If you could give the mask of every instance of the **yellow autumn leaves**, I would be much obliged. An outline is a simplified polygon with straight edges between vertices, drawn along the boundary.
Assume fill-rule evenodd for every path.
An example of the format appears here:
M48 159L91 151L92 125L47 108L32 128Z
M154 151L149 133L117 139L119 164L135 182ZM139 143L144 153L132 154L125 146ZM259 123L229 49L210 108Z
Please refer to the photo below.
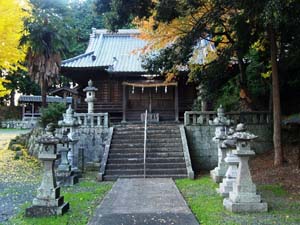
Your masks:
M0 73L2 69L8 71L16 70L24 60L26 55L25 49L19 47L19 42L22 35L23 29L23 23L22 18L26 16L26 11L22 9L29 6L25 0L0 0ZM9 82L2 77L0 77L0 97L7 95L10 91L5 88L3 84Z
M26 6L24 1L18 0L9 0L11 1L4 0L0 0L0 68L2 69L11 70L16 69L20 62L24 60L26 54L25 49L19 48L19 41L21 37L23 29L23 23L22 18L26 16L26 12L22 8Z

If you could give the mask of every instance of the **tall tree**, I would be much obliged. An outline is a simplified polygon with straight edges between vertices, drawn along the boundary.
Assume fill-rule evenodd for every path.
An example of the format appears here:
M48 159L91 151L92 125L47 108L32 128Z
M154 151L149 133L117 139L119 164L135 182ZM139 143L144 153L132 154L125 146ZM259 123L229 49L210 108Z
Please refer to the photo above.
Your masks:
M82 54L85 50L88 44L91 31L91 28L95 28L99 29L104 28L103 21L103 16L98 16L94 11L94 0L87 0L78 2L77 0L72 0L69 2L70 14L69 25L72 29L72 35L69 46L69 51L66 57L73 57L77 55Z
M278 50L276 34L278 30L282 14L282 2L279 0L268 0L266 3L264 12L265 24L267 28L268 37L270 44L270 49L272 72L272 91L273 113L273 120L274 122L273 127L274 131L273 135L274 151L275 154L274 159L274 166L280 166L283 164L284 158L281 140L281 112L280 89L279 80L278 61L277 63L278 57Z
M21 1L15 0L5 1L7 0L0 0L0 41L1 45L0 52L0 70L9 70L16 69L19 65L25 58L25 49L19 47L19 40L21 37L23 28L23 24L22 19L28 14L21 8L25 7L26 0L22 6Z
M229 71L237 62L239 67L239 73L240 97L251 103L251 99L247 92L247 65L254 64L248 56L251 49L255 49L257 44L270 51L269 58L271 71L261 74L270 74L272 79L272 93L274 128L274 147L275 151L274 164L280 166L283 161L283 152L281 144L281 116L280 85L279 80L287 79L288 75L278 77L281 70L288 70L284 68L279 68L281 61L286 62L284 67L299 58L299 29L300 25L299 14L300 6L297 0L283 1L285 0L241 1L213 0L209 1L203 0L198 1L188 0L166 0L152 1L151 9L141 16L130 9L124 16L118 9L115 4L124 5L125 0L110 0L102 1L98 0L103 3L100 8L108 7L111 15L115 14L128 20L137 16L141 19L138 24L143 28L143 36L151 41L153 47L165 47L156 54L151 54L147 60L147 66L150 70L175 72L177 65L186 64L193 53L198 40L202 38L214 43L216 50L215 54L208 53L209 60L202 65L191 68L191 74L200 73L202 81L205 77L212 78L207 74L230 73ZM118 23L122 25L121 21L112 19L109 25L110 29L116 29ZM293 68L299 68L299 63L294 63ZM215 68L224 69L217 73ZM138 4L142 1L129 1ZM299 70L293 74L299 74ZM211 83L207 78L207 84Z
M66 2L57 0L50 1L44 0L31 0L30 2L32 6L31 13L30 11L31 16L24 19L24 30L25 32L21 39L20 45L23 46L28 45L27 60L28 72L34 81L40 85L42 98L42 105L46 107L46 100L47 90L49 86L57 82L59 78L59 73L61 61L61 56L63 55L67 48L68 37L70 29L66 21L68 10Z
M19 67L21 62L25 59L25 48L19 47L19 40L22 34L23 26L22 18L28 15L22 8L27 6L25 0L22 5L19 0L14 0L8 1L4 0L0 0L0 53L0 98L10 93L10 92L4 85L8 81L1 75L1 70L10 71L15 70Z
M151 15L151 9L153 6L153 0L95 0L95 9L98 14L103 15L105 24L108 29L115 31L119 28L128 27L132 20L135 16L142 17Z

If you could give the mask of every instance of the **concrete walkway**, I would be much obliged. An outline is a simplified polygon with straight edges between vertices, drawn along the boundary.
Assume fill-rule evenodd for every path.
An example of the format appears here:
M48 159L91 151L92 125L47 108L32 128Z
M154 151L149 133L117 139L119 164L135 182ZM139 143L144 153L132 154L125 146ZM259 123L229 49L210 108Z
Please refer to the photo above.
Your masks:
M114 185L112 189L97 208L93 217L88 224L91 225L199 225L176 186L172 179L160 178L147 179L119 179Z

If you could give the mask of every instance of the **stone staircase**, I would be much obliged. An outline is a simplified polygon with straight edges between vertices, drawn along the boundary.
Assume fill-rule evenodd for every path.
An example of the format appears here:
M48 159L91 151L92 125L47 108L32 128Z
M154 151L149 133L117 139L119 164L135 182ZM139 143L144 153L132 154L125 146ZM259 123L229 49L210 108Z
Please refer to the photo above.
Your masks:
M153 125L148 125L147 140L146 174L146 177L159 177L182 178L187 178L187 170L183 150L181 136L179 127L175 124L161 124ZM114 130L104 176L104 180L115 180L118 178L138 178L144 176L144 166L143 162L144 152L144 128L143 124L137 124L135 125L127 125L113 128Z

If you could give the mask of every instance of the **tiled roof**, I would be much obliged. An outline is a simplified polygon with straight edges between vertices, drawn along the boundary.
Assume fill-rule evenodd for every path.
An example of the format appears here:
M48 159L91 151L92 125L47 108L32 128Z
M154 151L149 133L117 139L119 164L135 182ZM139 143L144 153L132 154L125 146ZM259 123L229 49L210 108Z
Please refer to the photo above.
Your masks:
M120 30L116 33L110 33L106 30L100 30L92 29L92 33L90 36L90 41L85 53L69 59L62 61L62 68L66 69L69 68L103 68L109 71L114 72L145 72L141 65L141 60L139 50L146 46L147 43L143 40L136 38L139 34L138 30L134 29L124 29Z
M25 95L21 95L18 100L20 103L23 102L42 102L42 100L41 96L35 96ZM47 103L64 103L65 101L65 99L61 97L53 96L47 96ZM66 97L66 102L68 103L72 103L72 97Z

